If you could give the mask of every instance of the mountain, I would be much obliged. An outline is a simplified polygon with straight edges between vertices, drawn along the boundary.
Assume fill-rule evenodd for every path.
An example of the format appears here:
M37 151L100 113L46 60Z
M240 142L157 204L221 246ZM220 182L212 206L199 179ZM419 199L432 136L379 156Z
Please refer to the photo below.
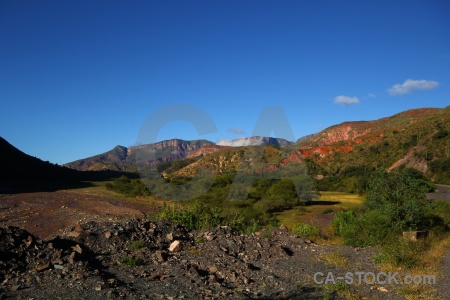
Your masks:
M136 167L135 165L137 159L145 163L149 163L178 160L207 145L215 145L211 142L206 140L201 140L187 141L179 139L173 139L171 140L167 140L156 143L130 147L118 146L108 152L87 158L64 164L67 167L78 170L121 170L134 171Z
M241 138L233 140L222 140L217 143L217 145L222 146L240 147L241 146L251 146L272 145L281 147L283 146L287 146L293 144L293 142L285 140L285 139L269 137L255 136L253 137L245 138Z
M363 122L347 122L327 128L309 140L299 144L299 149L303 157L317 166L312 171L313 175L330 174L344 174L357 170L375 170L381 168L391 171L402 166L415 169L424 173L437 182L447 182L450 178L450 168L446 169L447 164L450 164L450 106L442 109L429 108L410 110L385 118L373 121Z
M450 165L450 106L442 109L436 108L414 109L376 120L346 122L331 126L318 133L306 136L293 143L286 140L267 137L255 137L221 141L216 145L206 140L190 141L175 139L152 144L136 146L128 148L119 146L103 154L64 165L79 170L136 170L136 159L141 163L150 164L186 159L178 164L173 165L169 164L163 166L165 177L191 177L201 170L211 174L219 174L243 169L263 172L270 169L272 171L285 166L302 158L308 163L310 174L318 178L347 174L359 170L368 171L383 168L389 171L403 166L418 170L438 182L450 182L450 175L447 170L447 164ZM265 161L265 166L258 163L262 156Z
M339 175L339 176L357 172L365 172L382 168L389 171L403 166L421 171L436 182L450 182L450 106L442 109L430 108L408 110L392 116L372 121L365 121L345 122L325 129L319 133L302 138L294 145L278 149L271 146L264 146L261 151L254 147L246 147L223 149L216 149L210 153L190 163L170 174L165 173L165 177L189 177L195 175L200 169L207 170L211 173L220 174L245 169L261 172L265 170L273 170L294 162L298 163L298 157L303 158L308 164L310 174L318 178ZM261 159L266 165L258 164ZM242 142L247 142L244 138Z
M107 152L87 158L64 164L67 167L78 170L118 170L136 171L136 159L143 163L148 164L158 162L164 162L178 160L186 157L189 158L201 157L231 147L235 147L247 145L266 145L285 146L294 144L284 139L268 137L257 137L243 138L234 140L220 142L216 144L206 140L200 140L188 141L180 139L175 139L167 140L156 143L129 147L117 146L113 149Z
M367 142L382 139L385 134L394 130L400 130L409 125L413 124L426 117L434 114L440 110L436 108L423 108L405 111L389 117L371 121L362 121L346 122L326 128L326 129L316 134L310 135L298 140L297 142L301 148L306 147L314 147L333 144L338 142L352 140L358 143Z
M310 135L306 135L298 139L295 143L296 144L304 143L304 142L308 141L313 138L316 134L308 134Z

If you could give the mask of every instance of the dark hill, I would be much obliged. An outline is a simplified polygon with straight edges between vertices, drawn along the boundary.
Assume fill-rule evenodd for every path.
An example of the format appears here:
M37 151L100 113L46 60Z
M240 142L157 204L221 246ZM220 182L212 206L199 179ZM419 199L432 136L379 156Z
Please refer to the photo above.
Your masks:
M52 190L60 188L64 185L79 186L81 181L96 181L107 180L118 177L127 173L114 171L90 172L82 172L65 167L50 163L24 153L12 145L0 136L0 181L2 184L0 188L0 194L3 190L8 192L46 190ZM137 174L126 174L130 177L137 177Z

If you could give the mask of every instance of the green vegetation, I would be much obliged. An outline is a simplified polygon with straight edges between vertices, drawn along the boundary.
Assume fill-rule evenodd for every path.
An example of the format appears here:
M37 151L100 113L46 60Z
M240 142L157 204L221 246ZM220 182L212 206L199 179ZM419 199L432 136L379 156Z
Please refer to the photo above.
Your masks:
M133 250L138 250L144 247L145 245L145 243L141 240L136 240L138 241L135 241L131 244L130 248Z
M421 184L420 180L415 179L409 174L407 170L403 169L396 172L387 173L380 171L373 177L361 212L347 211L337 213L333 221L336 234L343 237L346 244L354 246L367 246L383 244L385 240L393 236L397 236L403 231L429 229L433 222L432 212L434 205L424 197L428 187Z
M274 213L275 216L279 223L284 224L287 228L292 229L295 225L308 223L313 217L320 215L331 210L336 212L344 210L357 209L362 205L364 201L363 197L357 194L338 192L325 191L320 193L320 197L318 201L313 201L305 203L305 205L299 206L279 212Z
M162 219L172 221L172 222L181 224L185 226L190 229L202 229L211 228L223 225L230 225L228 219L221 217L221 212L219 208L211 208L198 201L197 201L190 207L183 207L179 205L170 206L168 203L164 203L162 208L155 217L157 219Z
M345 141L329 144L328 147L335 148L334 152L322 159L312 156L307 160L309 170L313 176L320 174L326 176L322 179L315 182L319 190L351 192L363 194L367 192L367 184L371 174L380 169L387 169L400 160L404 158L404 164L415 168L424 170L424 164L428 165L425 177L433 178L436 183L450 184L450 177L448 171L448 167L450 156L450 106L443 109L428 113L418 111L416 117L410 112L405 112L389 118L381 122L377 121L369 125L353 123L352 126L354 131L364 131L369 126L374 135L365 135L358 141ZM353 150L348 152L349 146Z
M321 214L329 214L334 212L335 211L331 208L326 208L328 209L323 210Z
M436 181L439 182L446 183L450 183L450 158L446 158L446 159L437 160L430 162L430 168L432 172L436 174ZM450 156L450 153L446 155Z
M120 259L119 262L121 264L127 265L133 267L134 267L140 264L140 263L139 259L136 259L132 257L128 256L128 257Z
M112 183L107 183L106 186L107 189L123 194L130 197L143 196L150 196L151 194L150 190L144 185L140 179L130 179L125 176L121 176L113 181Z
M311 237L316 237L320 234L320 230L318 227L307 224L297 224L292 230L293 233L299 236L304 237L313 238Z

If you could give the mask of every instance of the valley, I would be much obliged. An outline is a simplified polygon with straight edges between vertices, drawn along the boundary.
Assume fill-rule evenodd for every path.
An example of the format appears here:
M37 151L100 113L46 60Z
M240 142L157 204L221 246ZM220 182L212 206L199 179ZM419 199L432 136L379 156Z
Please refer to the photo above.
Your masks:
M292 142L272 138L256 137L215 144L205 140L188 141L177 139L130 147L118 146L108 152L60 166L27 155L4 140L0 141L0 159L3 166L0 183L0 232L2 241L10 241L0 245L0 252L15 259L0 264L0 292L11 297L29 297L32 293L46 299L53 287L35 281L57 280L60 296L84 298L95 289L94 299L136 298L143 293L150 297L177 297L227 299L324 299L400 299L445 299L449 292L439 266L446 249L450 246L450 208L448 188L450 177L450 106L442 109L415 109L374 121L345 122ZM437 277L439 289L426 285L414 285L406 288L393 285L350 285L334 283L321 286L312 279L314 272L344 272L355 264L366 273L400 269L402 274L430 274ZM402 231L425 230L430 233L427 239L415 242L403 239ZM169 249L176 240L183 245L177 251ZM163 284L171 285L171 289L163 289ZM82 255L91 252L94 258Z

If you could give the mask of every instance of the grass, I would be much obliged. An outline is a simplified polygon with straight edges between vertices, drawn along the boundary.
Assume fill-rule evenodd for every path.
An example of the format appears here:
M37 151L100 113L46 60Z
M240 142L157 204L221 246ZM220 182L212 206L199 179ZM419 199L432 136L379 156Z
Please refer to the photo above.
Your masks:
M325 261L330 264L333 265L341 267L346 267L349 265L350 261L350 259L345 255L338 250L336 250L332 252L321 257L319 258L324 261Z
M356 194L345 193L341 192L333 192L325 191L320 193L321 195L319 201L314 201L307 205L298 207L280 212L275 213L276 217L280 223L285 225L288 229L292 230L296 224L306 224L312 217L320 215L325 211L331 209L337 211L351 209L355 209L360 206L361 206L364 201L363 197Z
M151 196L147 196L129 197L117 192L107 189L106 186L107 183L112 183L112 181L103 181L99 182L91 181L93 182L86 182L92 185L91 186L82 188L66 189L64 191L77 194L92 196L96 196L117 199L135 203L150 205L155 206L161 206L161 203L167 202L162 200L158 200Z
M417 257L417 261L414 266L408 269L404 269L398 273L404 274L408 273L413 276L418 275L422 276L425 275L436 275L436 280L438 281L443 279L439 277L439 268L442 262L443 257L447 254L447 251L450 246L450 234L443 237L429 237L430 247ZM399 291L407 300L432 299L442 299L436 296L435 286L427 284L412 284L407 286L400 286ZM393 271L399 271L398 265L386 264L381 264L382 270Z
M137 266L139 264L139 260L131 257L125 257L127 258L123 258L119 260L119 263L122 264L127 265L133 267Z
M138 250L144 247L144 242L141 240L136 240L138 241L134 241L131 245L130 248L133 250Z

